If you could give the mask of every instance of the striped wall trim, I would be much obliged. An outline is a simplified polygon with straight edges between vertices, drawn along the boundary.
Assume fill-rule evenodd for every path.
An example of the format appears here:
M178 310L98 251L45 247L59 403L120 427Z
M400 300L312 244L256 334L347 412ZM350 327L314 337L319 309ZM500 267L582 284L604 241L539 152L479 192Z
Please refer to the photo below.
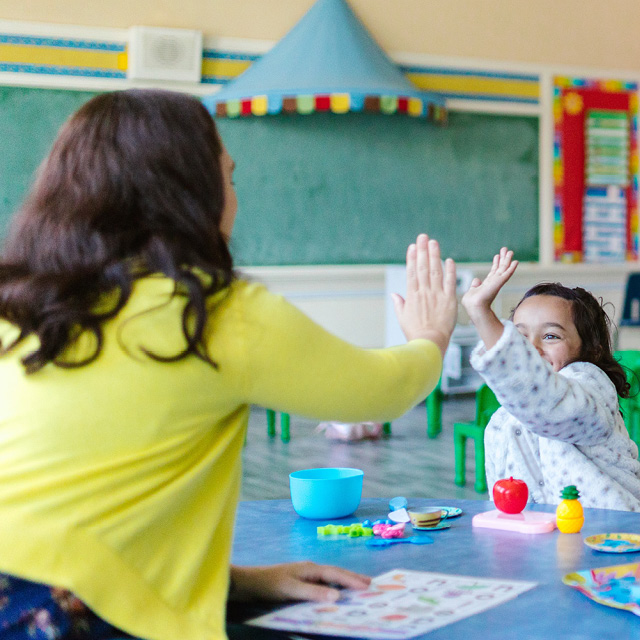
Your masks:
M55 38L46 38L27 36L16 36L8 34L0 34L0 72L82 77L126 79L127 63L126 45L123 43Z
M126 72L114 71L106 69L102 69L81 67L71 67L51 65L37 65L4 63L0 62L0 72L35 74L54 75L80 77L91 77L121 79L126 79Z
M119 43L99 41L79 40L30 36L13 35L9 34L0 34L0 44L23 45L30 46L60 48L73 49L81 49L116 52L124 52L126 49L126 43Z
M125 79L128 67L126 42L113 42L83 39L59 38L6 34L0 34L0 72ZM446 98L510 103L539 104L540 76L533 74L501 72L473 69L461 69L438 66L397 65L398 67L418 89L439 94ZM258 54L204 48L203 53L201 83L211 85L224 85L242 73L262 56Z
M203 59L213 59L236 60L250 61L252 62L260 58L261 56L257 54L248 54L233 52L227 52L204 48L203 53Z
M434 92L447 98L497 102L531 104L539 104L540 80L539 75L517 73L497 72L471 69L467 70L442 67L397 65L398 67L418 89ZM208 49L203 60L202 82L210 84L226 84L244 71L261 56L229 53Z
M535 83L539 83L539 76L536 74L522 74L471 69L467 70L454 68L438 67L425 67L417 66L399 65L399 69L406 74L416 73L420 74L458 76L472 76L508 80L515 80Z
M501 95L490 93L475 93L453 92L447 92L431 89L433 91L447 99L474 100L496 102L527 104L539 104L539 98L531 98L509 95Z

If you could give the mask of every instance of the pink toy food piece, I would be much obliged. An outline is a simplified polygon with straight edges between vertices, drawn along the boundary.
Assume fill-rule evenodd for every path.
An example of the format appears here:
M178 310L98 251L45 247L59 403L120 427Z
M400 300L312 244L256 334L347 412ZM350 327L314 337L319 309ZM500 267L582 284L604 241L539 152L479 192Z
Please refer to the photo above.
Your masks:
M402 537L404 534L405 524L403 523L393 525L385 524L378 524L373 526L373 531L374 535L380 535L383 539L398 538Z

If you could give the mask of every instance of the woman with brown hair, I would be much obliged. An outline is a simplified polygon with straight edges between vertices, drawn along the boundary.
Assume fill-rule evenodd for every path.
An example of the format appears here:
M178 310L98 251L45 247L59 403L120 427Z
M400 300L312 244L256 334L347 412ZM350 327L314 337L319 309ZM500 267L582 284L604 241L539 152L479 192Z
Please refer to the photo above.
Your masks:
M391 349L361 350L324 331L282 298L236 276L228 245L237 206L232 179L233 162L218 136L212 117L196 99L175 92L133 90L99 95L84 105L63 127L24 204L13 221L0 265L0 590L8 605L0 613L0 640L7 629L36 629L50 639L75 633L96 639L126 633L151 640L224 639L226 598L336 600L339 587L366 588L369 579L340 568L302 563L263 567L229 566L234 517L241 479L241 456L251 403L316 418L355 421L392 419L416 404L435 387L456 315L455 266L448 260L443 271L437 243L423 235L407 250L408 290L406 301L397 296L394 303L409 343Z

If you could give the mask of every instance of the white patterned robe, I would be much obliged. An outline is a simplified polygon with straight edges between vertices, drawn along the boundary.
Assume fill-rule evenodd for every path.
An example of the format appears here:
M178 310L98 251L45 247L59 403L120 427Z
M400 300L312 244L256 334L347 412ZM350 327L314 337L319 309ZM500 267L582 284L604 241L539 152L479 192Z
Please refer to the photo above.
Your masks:
M512 323L507 320L502 337L489 351L485 350L482 343L475 348L470 360L473 367L479 372L496 395L501 407L493 416L485 432L486 473L490 492L496 480L510 476L524 480L529 485L529 502L558 504L563 486L577 485L582 506L632 511L640 511L640 464L637 459L638 449L629 436L620 413L616 389L606 374L597 366L584 362L571 363L556 373Z

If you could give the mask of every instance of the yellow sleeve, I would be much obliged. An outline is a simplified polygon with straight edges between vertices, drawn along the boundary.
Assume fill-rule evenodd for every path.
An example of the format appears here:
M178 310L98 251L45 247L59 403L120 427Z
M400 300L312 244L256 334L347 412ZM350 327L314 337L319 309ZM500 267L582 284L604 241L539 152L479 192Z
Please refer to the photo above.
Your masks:
M269 293L263 286L247 285L243 310L248 370L245 374L247 402L277 410L318 419L328 419L345 422L384 421L397 418L426 397L433 389L440 378L442 363L440 349L428 340L415 340L405 345L383 349L362 349L348 343L327 332L282 297Z

